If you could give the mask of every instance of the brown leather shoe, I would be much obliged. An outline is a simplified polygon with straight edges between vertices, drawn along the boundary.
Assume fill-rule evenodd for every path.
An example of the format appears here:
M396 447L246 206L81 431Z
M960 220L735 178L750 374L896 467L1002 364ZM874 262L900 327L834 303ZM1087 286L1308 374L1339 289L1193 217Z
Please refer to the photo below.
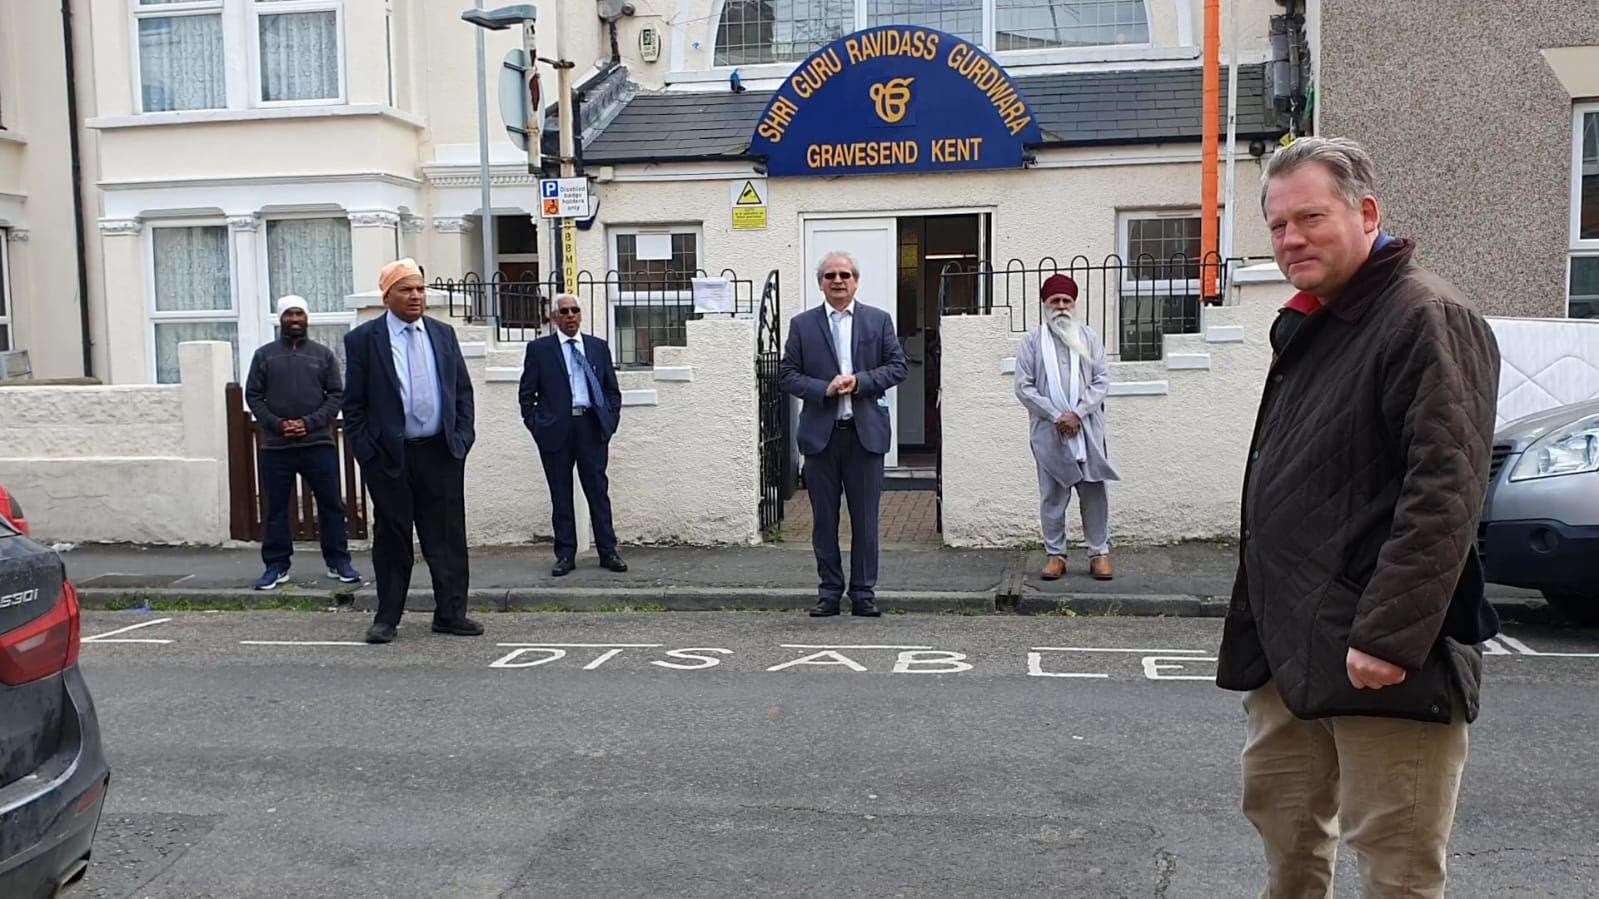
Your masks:
M1043 568L1040 576L1044 580L1056 580L1064 576L1067 570L1067 562L1064 556L1051 555Z
M1114 578L1113 567L1109 555L1094 556L1090 561L1089 573L1095 580L1108 581Z

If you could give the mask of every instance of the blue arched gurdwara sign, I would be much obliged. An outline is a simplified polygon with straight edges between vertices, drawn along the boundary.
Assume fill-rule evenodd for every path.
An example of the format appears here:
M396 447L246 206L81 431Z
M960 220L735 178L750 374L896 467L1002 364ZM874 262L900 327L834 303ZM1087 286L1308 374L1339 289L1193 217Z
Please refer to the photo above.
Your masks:
M763 110L748 152L766 157L769 176L910 173L1012 168L1023 166L1025 146L1042 142L1033 111L1005 70L973 43L935 29L886 25L845 36L818 50L797 68Z

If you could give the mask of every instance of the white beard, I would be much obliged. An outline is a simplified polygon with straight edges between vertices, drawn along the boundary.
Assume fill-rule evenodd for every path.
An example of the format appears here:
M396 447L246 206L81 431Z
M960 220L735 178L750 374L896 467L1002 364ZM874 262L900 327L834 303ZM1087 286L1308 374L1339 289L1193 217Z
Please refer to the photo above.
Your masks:
M1049 331L1076 355L1084 357L1089 355L1087 343L1082 324L1065 312L1052 312L1048 320Z

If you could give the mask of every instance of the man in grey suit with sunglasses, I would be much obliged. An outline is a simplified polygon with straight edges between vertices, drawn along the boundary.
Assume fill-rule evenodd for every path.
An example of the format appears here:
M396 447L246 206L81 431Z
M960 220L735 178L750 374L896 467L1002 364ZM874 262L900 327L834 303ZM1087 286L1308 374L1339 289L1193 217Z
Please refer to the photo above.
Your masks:
M813 544L820 582L818 602L809 614L813 617L837 616L846 587L837 536L841 494L847 500L851 521L851 563L847 589L854 616L879 617L875 598L879 550L879 509L885 457L893 438L887 392L907 378L907 362L888 312L855 302L860 278L859 267L850 253L835 251L824 255L817 268L818 283L826 302L793 318L780 367L780 389L803 400L797 441L804 458L804 479L813 511Z

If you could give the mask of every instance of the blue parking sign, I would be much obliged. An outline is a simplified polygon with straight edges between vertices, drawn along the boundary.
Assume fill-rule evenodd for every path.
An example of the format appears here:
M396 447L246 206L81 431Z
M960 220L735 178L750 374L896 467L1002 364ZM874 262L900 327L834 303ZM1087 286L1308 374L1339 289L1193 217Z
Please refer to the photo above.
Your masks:
M557 198L559 194L559 181L556 179L541 179L540 184L541 198L548 199Z

